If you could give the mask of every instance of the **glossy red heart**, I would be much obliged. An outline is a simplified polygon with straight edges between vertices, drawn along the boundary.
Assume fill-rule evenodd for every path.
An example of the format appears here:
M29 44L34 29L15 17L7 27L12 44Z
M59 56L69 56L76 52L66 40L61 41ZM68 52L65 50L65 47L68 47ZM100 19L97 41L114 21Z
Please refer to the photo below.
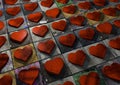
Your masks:
M60 21L56 21L52 23L52 28L56 30L63 31L64 31L67 25L66 21L64 20L58 20Z
M19 72L18 76L19 80L23 82L24 84L29 85L34 85L35 82L39 75L39 68L38 68L34 66L32 67L31 67L28 69L24 69Z
M68 56L68 61L73 64L81 66L83 66L86 59L86 54L81 50L79 50L74 53L69 53Z
M0 31L3 30L3 29L5 26L4 22L2 21L0 21Z
M63 36L65 35L59 37L58 42L59 40L60 44L71 47L74 45L76 38L77 37L73 34L66 34L68 35Z
M18 0L4 0L5 4L10 5L14 5Z
M0 12L0 18L3 14L2 10L1 9Z
M4 45L7 40L5 36L0 36L0 48Z
M11 7L6 9L6 13L10 15L15 16L21 11L21 8L18 6L14 7Z
M41 12L36 12L31 14L30 14L27 16L28 20L33 22L37 23L41 20L43 16Z
M17 31L10 34L10 39L14 41L15 42L20 43L24 42L24 41L27 37L28 36L28 32L25 30L19 30L21 31Z
M32 31L35 35L42 37L44 37L48 31L48 27L45 25L41 25L43 26L35 27L33 28Z
M0 71L4 68L7 63L9 59L9 57L6 53L2 53L1 55L0 53Z
M17 28L21 26L24 22L24 19L21 17L16 17L18 18L13 18L9 20L8 19L8 24L13 27Z
M120 75L119 77L120 73L120 64L118 63L112 63L112 64L108 66L104 66L102 69L102 73L109 78L113 79L114 80L120 81Z
M82 16L74 16L69 19L71 24L79 26L83 25L85 18Z
M66 83L65 81L63 85L74 85L73 82L69 81L66 81Z
M39 51L45 53L50 54L53 50L55 46L55 44L53 40L47 40L43 42L40 42L37 47Z
M96 30L102 33L109 34L112 32L112 26L109 22L106 22L102 23L98 25L97 26Z
M89 47L89 53L94 56L99 58L104 59L106 55L107 51L107 49L105 45L101 44L96 44L98 45Z
M93 3L97 6L102 6L100 7L105 6L106 2L106 0L93 0Z
M50 9L45 12L46 16L53 18L57 18L58 17L60 13L60 9L58 8L54 8Z
M52 0L41 0L41 3L40 3L42 6L50 8L53 4L55 2Z
M79 34L80 37L84 39L91 40L94 38L95 32L92 28L88 28L84 30L80 30L78 34Z
M25 48L19 49L19 48L14 51L14 57L19 60L26 62L27 62L30 57L32 56L33 52L32 47L28 45L24 47Z
M58 57L55 58L51 60L46 61L44 65L45 70L50 73L52 74L59 75L61 72L64 66L64 62L62 58Z
M4 75L0 80L0 85L12 85L13 80L11 76L8 74ZM6 81L7 79L7 83Z
M30 3L24 4L24 9L28 11L33 11L38 7L38 3L34 2Z
M120 50L120 37L119 37L115 39L111 39L109 42L109 46L115 49Z
M84 2L80 2L78 5L79 8L87 10L91 9L91 3L86 1Z
M63 4L67 4L69 0L57 0L57 2Z
M88 12L86 16L88 19L96 21L100 21L101 17L101 13L99 12L95 12L97 11L93 12Z
M68 5L70 6L66 6L62 8L62 11L69 14L74 14L76 12L77 8L75 5Z
M116 20L112 23L117 27L120 28L120 20Z

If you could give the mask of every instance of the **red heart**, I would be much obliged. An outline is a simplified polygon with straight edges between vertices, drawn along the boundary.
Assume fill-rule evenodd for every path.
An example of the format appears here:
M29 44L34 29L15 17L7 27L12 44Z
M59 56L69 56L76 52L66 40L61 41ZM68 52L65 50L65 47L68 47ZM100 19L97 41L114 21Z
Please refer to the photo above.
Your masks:
M41 4L42 6L50 8L53 4L54 3L53 0L41 0Z
M32 85L36 82L35 81L39 75L39 68L38 68L34 66L35 67L31 67L28 69L24 69L19 72L18 76L19 80L28 85Z
M14 7L11 7L6 9L6 13L10 15L15 16L21 11L21 8L18 6Z
M87 13L86 17L91 20L98 21L100 21L101 17L101 13L99 12L95 12L97 11L94 12L90 13L92 12Z
M68 56L68 61L73 64L80 65L78 66L83 66L86 59L86 54L81 50L79 50L74 53L69 53Z
M68 5L70 6L66 6L62 8L62 11L69 14L74 14L76 12L77 8L75 5Z
M54 9L50 9L45 12L46 16L53 18L57 18L58 17L60 13L60 9L58 8L52 8Z
M64 84L62 85L74 85L71 81L68 81L64 82Z
M0 12L0 18L3 14L2 10L1 9Z
M32 31L35 35L42 37L44 37L48 31L48 27L45 25L41 25L43 26L35 27L33 28Z
M14 5L18 0L4 0L5 4L10 5Z
M43 16L41 12L37 12L30 14L27 16L28 20L32 21L33 22L37 23L41 20Z
M106 2L106 0L93 0L93 3L98 6L102 6L100 7L105 6Z
M92 28L88 28L84 30L80 30L79 32L79 36L84 39L91 40L92 40L95 34L95 32Z
M58 3L64 4L68 3L69 0L57 0Z
M59 75L61 72L64 66L64 62L62 58L58 57L55 58L51 60L46 61L44 65L45 70L50 73L52 74Z
M98 25L97 26L96 30L102 33L109 34L112 32L112 26L109 22L106 22L102 23Z
M5 25L3 21L0 21L0 30L2 30L5 26Z
M14 42L21 43L27 38L28 32L25 30L19 30L21 31L14 32L10 34L10 39L14 41Z
M59 20L61 21L53 22L52 24L52 28L56 30L63 31L65 30L67 24L65 20Z
M2 53L1 55L0 53L0 70L2 70L7 63L9 59L8 55L6 53Z
M118 0L108 0L111 2L115 2L116 3L120 1Z
M5 85L3 84L8 85L12 85L13 80L11 76L7 74L3 76L0 80L0 85ZM6 81L7 79L7 83Z
M77 17L74 16L70 18L70 23L74 25L80 26L83 25L85 18L82 16L75 16Z
M10 26L18 28L19 27L23 24L24 20L22 17L16 17L18 18L10 19L8 22L8 23Z
M114 80L120 81L120 75L119 77L120 73L120 64L118 63L113 63L109 66L107 66L103 67L102 72L103 74L109 78L110 78Z
M120 28L120 20L116 20L112 23L117 27Z
M32 56L33 52L32 47L28 45L26 46L22 49L16 49L14 52L14 57L17 59L25 62L29 60L28 59Z
M24 9L28 11L33 11L38 7L38 3L34 2L26 4L24 4Z
M48 40L44 42L40 42L38 45L38 50L41 52L49 54L52 52L55 46L55 42L54 44L53 40Z
M60 36L58 40L61 44L67 46L72 47L74 45L76 38L77 37L73 34L68 34L64 36Z
M100 85L100 78L98 74L99 73L94 72L90 72L88 75L84 75L80 76L79 81L80 85Z
M111 16L116 16L117 12L116 8L112 8L110 7L109 8L105 8L101 11L106 15Z
M118 37L118 38L110 40L109 42L109 46L115 49L120 50L120 37Z
M91 7L91 3L86 1L84 2L80 2L78 5L78 7L82 9L89 10Z
M1 47L5 44L6 40L6 37L4 36L0 36L0 47Z
M96 46L91 46L89 49L89 53L94 56L99 58L104 59L105 56L107 52L107 49L105 45L101 44L97 44Z

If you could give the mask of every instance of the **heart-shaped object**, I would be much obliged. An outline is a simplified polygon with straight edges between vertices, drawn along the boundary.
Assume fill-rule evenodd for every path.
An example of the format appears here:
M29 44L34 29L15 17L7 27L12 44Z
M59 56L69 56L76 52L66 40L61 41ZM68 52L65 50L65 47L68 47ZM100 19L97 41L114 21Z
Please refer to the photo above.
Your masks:
M0 21L0 30L2 30L5 26L5 25L3 21Z
M33 11L38 7L38 3L34 2L26 4L24 4L24 9L28 11Z
M58 3L64 4L68 3L69 0L57 0Z
M117 4L116 8L119 10L120 10L120 4Z
M10 15L15 16L21 11L21 8L18 6L14 7L11 7L6 9L6 13Z
M3 84L8 85L12 85L13 80L11 76L8 74L4 75L0 80L0 85L5 85ZM7 83L6 81L7 79Z
M28 69L24 69L19 72L18 76L19 80L28 85L33 85L38 77L39 75L39 68L38 68L34 66L32 67L31 67ZM32 76L32 74L33 74L33 75Z
M112 63L112 64L108 66L104 66L102 69L102 73L109 78L113 79L114 80L120 81L120 75L119 77L120 73L120 64L118 63Z
M96 30L100 32L101 33L110 34L112 31L112 26L109 22L105 22L103 23L102 23L98 25L97 24Z
M55 75L59 75L61 72L64 66L64 62L62 58L58 57L55 58L51 60L46 61L44 65L45 70L50 73Z
M94 56L99 58L104 59L106 55L107 51L107 49L105 45L101 44L96 44L98 45L89 47L89 53Z
M13 27L17 28L21 26L24 22L24 19L22 17L19 17L15 18L8 20L8 24Z
M76 38L77 37L73 34L68 34L64 36L60 36L58 40L60 43L60 44L71 47L74 45Z
M0 12L0 18L3 14L2 10L1 9Z
M50 8L53 4L54 3L53 0L41 0L41 3L40 3L42 6Z
M116 16L117 12L116 8L112 8L110 7L109 8L105 8L101 11L106 15L111 16Z
M22 49L16 49L14 52L14 56L15 58L24 62L27 62L30 57L32 56L33 52L32 47L28 45L26 46Z
M10 34L10 39L14 41L14 42L21 43L27 38L28 32L25 30L19 30L21 31L14 32Z
M33 28L32 31L35 35L42 37L44 37L48 31L48 27L45 25L41 25L43 26L35 27Z
M66 83L65 81L63 85L74 85L73 82L69 81L66 81Z
M81 66L83 66L86 59L86 54L81 50L79 50L74 53L69 53L68 56L68 61L73 64Z
M36 12L31 14L30 14L27 16L28 20L33 22L37 23L41 20L43 16L41 12Z
M37 47L39 48L37 49L41 52L49 54L52 52L55 46L55 44L53 40L48 40L44 42L40 42Z
M108 0L111 2L115 2L115 3L120 1L118 0Z
M101 13L99 12L95 12L97 11L93 12L88 12L86 16L88 19L96 21L100 21L101 17Z
M120 28L120 20L116 20L112 23L117 27Z
M46 16L53 18L57 18L58 17L60 13L60 9L58 8L52 8L54 9L50 9L45 12Z
M6 53L2 53L1 55L0 53L0 71L4 68L7 63L9 59L9 57Z
M92 28L88 28L84 30L80 30L78 34L79 34L80 37L84 39L91 40L94 38L95 32Z
M100 7L105 6L106 2L106 0L93 0L93 3L97 6L102 6Z
M14 5L18 0L4 0L5 4L10 5Z
M62 8L62 11L69 14L74 14L76 12L77 8L75 5L68 5L70 6L66 6Z
M83 25L85 18L82 16L74 16L69 19L71 24L79 26Z
M86 1L84 2L80 2L78 5L79 8L87 10L91 9L91 3Z
M120 50L120 37L119 37L115 39L111 39L109 42L109 46L115 49Z
M5 36L0 36L0 48L4 45L7 40Z
M93 72L88 73L90 74L80 76L79 81L80 85L100 85L100 78L98 74L99 73Z
M67 25L66 21L64 20L60 20L56 22L53 22L52 24L52 28L56 30L63 31L64 31Z

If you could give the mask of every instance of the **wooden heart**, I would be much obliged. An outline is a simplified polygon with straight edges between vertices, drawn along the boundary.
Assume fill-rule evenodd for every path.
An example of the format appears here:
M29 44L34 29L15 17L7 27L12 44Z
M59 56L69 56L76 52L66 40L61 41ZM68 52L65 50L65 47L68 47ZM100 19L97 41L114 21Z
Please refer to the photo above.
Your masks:
M61 44L66 46L71 47L74 45L76 38L77 37L73 34L68 34L64 36L60 36L58 39L58 40L60 43Z
M5 85L3 84L8 85L12 85L13 81L12 77L8 74L4 75L1 79L0 77L0 85ZM7 79L7 83L6 81Z
M5 4L10 5L14 5L18 0L4 0Z
M57 0L57 2L63 4L67 4L69 0Z
M116 20L112 23L117 27L120 28L120 20Z
M0 48L4 45L7 40L5 36L0 36Z
M42 6L50 8L53 4L55 2L52 0L41 0L41 3L40 3Z
M68 5L70 6L66 6L62 8L62 11L69 14L74 14L76 12L77 8L75 5Z
M91 9L91 3L87 1L83 2L80 2L78 5L79 8L82 9L88 10Z
M50 73L55 75L59 75L61 72L64 66L64 62L62 58L58 57L55 58L51 60L46 61L44 65L45 70Z
M3 29L5 26L4 22L2 21L0 21L0 31L3 30Z
M101 6L99 7L105 6L106 2L106 0L93 0L93 3L97 6Z
M38 7L38 3L34 2L30 3L24 4L24 9L28 11L33 11Z
M28 69L24 69L19 72L18 76L19 80L23 82L25 84L30 85L34 85L35 82L39 75L39 68L38 68L34 66L32 67L31 67Z
M89 47L89 53L94 56L98 58L104 59L106 55L107 51L107 49L105 45L101 44L96 44L98 45Z
M15 42L20 43L24 42L24 41L27 37L28 36L28 32L25 30L19 30L21 31L17 31L10 34L10 39Z

